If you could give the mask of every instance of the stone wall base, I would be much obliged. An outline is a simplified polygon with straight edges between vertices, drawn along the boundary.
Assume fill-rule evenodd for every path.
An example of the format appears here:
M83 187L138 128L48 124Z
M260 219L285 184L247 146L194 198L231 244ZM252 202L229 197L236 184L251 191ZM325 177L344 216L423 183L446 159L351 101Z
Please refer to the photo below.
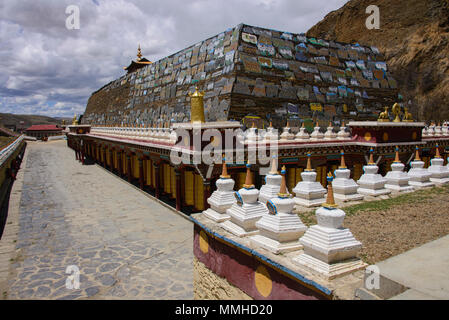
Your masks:
M228 282L225 278L220 277L210 270L201 262L195 257L194 258L193 264L194 268L193 278L194 282L193 286L194 292L194 299L197 300L254 300L241 290Z

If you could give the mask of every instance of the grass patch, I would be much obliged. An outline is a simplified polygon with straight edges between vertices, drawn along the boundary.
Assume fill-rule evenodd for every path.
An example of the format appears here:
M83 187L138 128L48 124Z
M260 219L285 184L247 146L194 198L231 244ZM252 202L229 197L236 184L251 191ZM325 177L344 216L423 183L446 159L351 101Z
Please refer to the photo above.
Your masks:
M384 211L389 209L393 207L399 206L410 205L415 203L427 201L431 199L435 196L441 194L449 194L449 185L444 186L418 190L416 191L400 195L396 197L383 200L377 200L361 203L356 205L350 206L343 208L348 216L355 214L359 212L368 211Z

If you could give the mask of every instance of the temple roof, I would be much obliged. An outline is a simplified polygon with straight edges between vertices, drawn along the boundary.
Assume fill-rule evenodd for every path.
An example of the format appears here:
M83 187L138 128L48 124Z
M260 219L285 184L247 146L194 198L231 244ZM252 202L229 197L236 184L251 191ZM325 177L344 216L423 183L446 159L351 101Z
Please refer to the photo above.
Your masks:
M32 126L26 129L26 131L59 131L63 129L55 125L32 125Z
M147 59L143 57L142 57L140 45L139 44L138 50L137 57L136 61L132 60L130 64L126 67L122 68L125 70L129 73L131 73L143 67L152 63L152 62Z

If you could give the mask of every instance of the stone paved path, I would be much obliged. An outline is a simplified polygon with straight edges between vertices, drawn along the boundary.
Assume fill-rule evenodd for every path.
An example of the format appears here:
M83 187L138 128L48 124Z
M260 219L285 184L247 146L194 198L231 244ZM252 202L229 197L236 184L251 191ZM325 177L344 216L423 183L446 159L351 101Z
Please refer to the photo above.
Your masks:
M10 265L7 286L1 298L17 299L193 299L193 262L192 245L193 227L192 223L151 199L121 180L95 165L82 166L74 157L74 152L66 146L66 141L28 143L26 161L23 171L23 183L18 215L18 229L15 249L9 261ZM80 271L80 286L79 290L66 288L66 267L76 265Z

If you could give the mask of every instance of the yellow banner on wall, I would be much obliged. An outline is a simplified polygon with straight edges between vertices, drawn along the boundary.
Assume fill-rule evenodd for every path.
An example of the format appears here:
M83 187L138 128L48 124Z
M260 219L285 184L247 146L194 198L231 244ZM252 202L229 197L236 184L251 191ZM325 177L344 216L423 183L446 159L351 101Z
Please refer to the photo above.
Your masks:
M310 107L311 111L322 111L322 105L319 103L310 103Z

